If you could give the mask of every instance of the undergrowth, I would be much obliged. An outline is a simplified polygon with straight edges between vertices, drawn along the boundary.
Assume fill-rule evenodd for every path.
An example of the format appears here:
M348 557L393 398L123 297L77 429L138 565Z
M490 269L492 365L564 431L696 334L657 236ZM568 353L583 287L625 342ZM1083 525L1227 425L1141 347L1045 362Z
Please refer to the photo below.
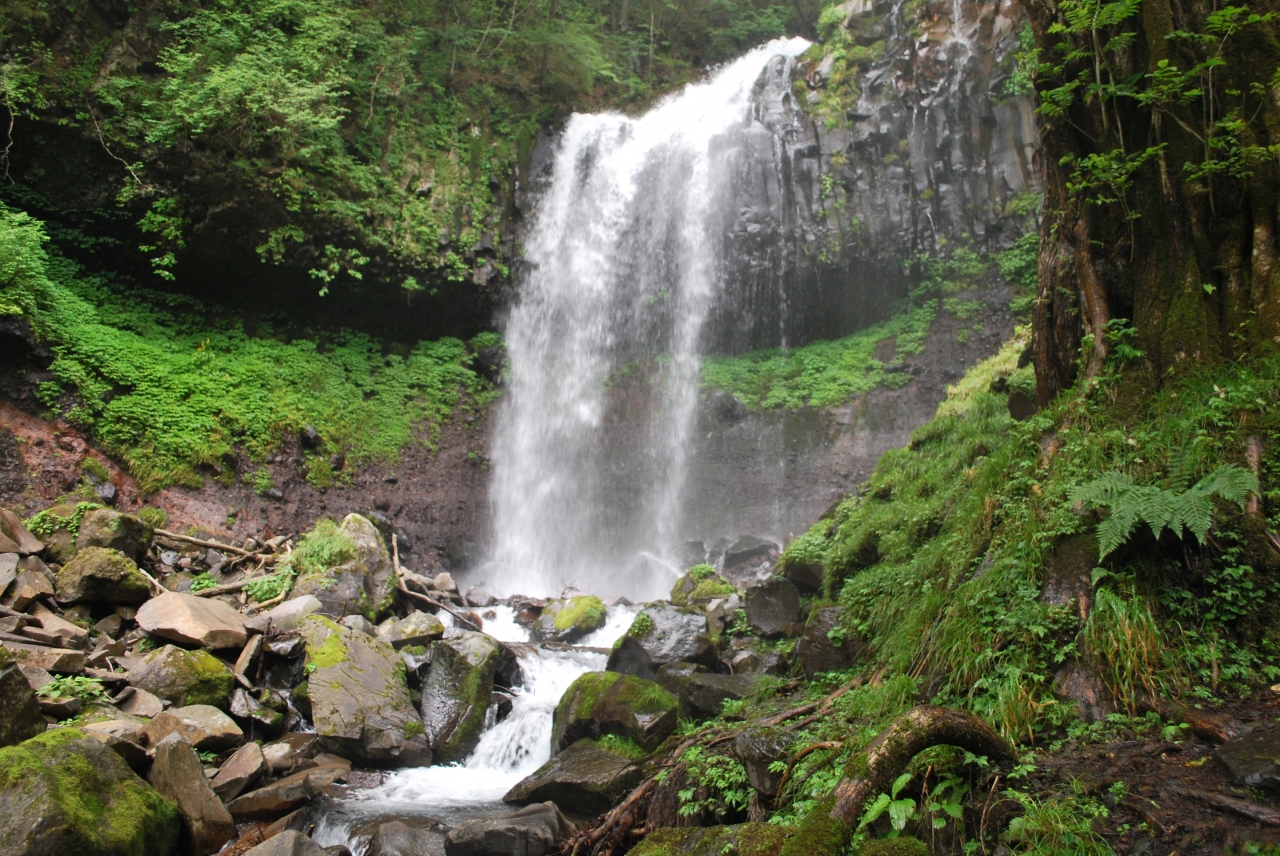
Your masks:
M237 451L259 461L279 445L284 435L311 424L320 431L320 446L307 459L308 476L325 488L341 477L329 465L330 454L344 451L348 465L394 461L402 448L415 444L434 445L443 423L466 396L482 406L492 390L470 367L472 348L455 338L421 343L405 354L385 353L376 341L361 334L341 333L322 343L306 338L290 339L265 324L250 333L241 323L191 299L143 290L110 277L90 274L48 247L42 223L21 212L0 207L0 314L25 316L52 352L51 379L39 386L39 398L48 407L90 433L101 448L124 462L146 492L174 484L198 486L205 475L235 476ZM253 487L269 488L256 477Z
M1035 742L1075 720L1076 710L1055 688L1055 675L1072 661L1084 662L1101 677L1116 708L1134 713L1142 698L1176 690L1209 699L1280 678L1271 657L1280 638L1273 595L1280 589L1280 565L1265 536L1280 502L1274 479L1280 430L1280 358L1202 369L1156 391L1141 360L1115 358L1101 382L1074 389L1024 423L1010 419L1002 379L1014 374L1026 337L1019 333L999 354L972 370L950 393L934 420L915 431L909 447L886 453L863 489L789 547L783 563L822 561L827 572L827 595L842 605L845 628L868 641L874 670L912 678L936 702L966 707L989 719L1011 738ZM1265 448L1254 477L1245 451ZM1256 485L1260 496L1259 514L1242 510L1247 505ZM1152 506L1125 509L1130 494Z

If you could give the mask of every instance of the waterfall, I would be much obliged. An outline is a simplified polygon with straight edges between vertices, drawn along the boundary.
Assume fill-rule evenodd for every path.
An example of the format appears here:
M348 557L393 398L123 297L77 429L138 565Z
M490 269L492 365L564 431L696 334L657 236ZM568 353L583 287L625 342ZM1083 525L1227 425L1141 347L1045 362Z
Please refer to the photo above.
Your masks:
M549 185L526 241L527 274L505 324L510 381L498 413L492 456L493 551L482 575L487 586L500 593L552 594L574 585L602 594L646 598L664 595L683 566L678 554L689 447L697 403L706 322L724 288L724 237L736 214L733 180L751 154L745 135L754 123L752 92L771 61L796 58L809 44L802 39L774 40L665 100L640 119L613 113L573 116L563 133ZM644 394L619 392L615 383L628 374L641 374L648 383Z

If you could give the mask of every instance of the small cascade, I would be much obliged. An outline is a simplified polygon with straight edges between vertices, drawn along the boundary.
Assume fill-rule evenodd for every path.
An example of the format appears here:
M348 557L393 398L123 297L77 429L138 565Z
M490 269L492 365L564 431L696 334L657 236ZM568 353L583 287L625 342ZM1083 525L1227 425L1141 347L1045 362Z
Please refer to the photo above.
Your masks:
M555 707L572 682L586 672L604 670L607 655L581 648L607 649L629 629L639 608L627 606L609 607L604 627L581 640L576 649L554 651L533 645L517 645L523 679L520 687L514 688L512 710L502 721L489 725L471 756L462 764L412 768L395 772L377 787L354 791L349 799L328 806L319 816L312 837L324 846L344 844L358 855L368 843L361 831L361 822L374 818L422 815L450 824L469 817L512 810L501 802L503 795L550 758L552 719ZM492 607L493 616L485 619L485 632L506 643L528 643L528 634L515 620L511 607Z
M553 594L574 583L601 594L646 598L666 593L683 563L675 558L683 521L687 467L707 321L724 291L723 248L736 211L735 178L753 166L752 132L763 128L752 107L761 74L781 56L787 63L809 46L803 38L772 41L668 99L639 119L617 114L575 115L567 125L525 250L530 269L504 328L511 374L496 426L491 493L496 544L482 576L486 587L501 593ZM619 377L643 373L649 381L644 401L627 401L614 387ZM621 428L618 413L630 414Z

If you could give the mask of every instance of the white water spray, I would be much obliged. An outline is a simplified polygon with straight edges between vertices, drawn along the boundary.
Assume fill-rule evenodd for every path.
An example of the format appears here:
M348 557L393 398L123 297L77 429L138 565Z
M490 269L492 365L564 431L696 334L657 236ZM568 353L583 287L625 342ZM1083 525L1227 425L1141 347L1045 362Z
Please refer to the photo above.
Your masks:
M664 595L682 568L675 558L685 485L686 459L697 404L703 329L721 287L720 248L734 210L731 180L743 156L742 133L752 122L752 92L761 73L776 56L795 57L809 45L802 38L770 42L666 100L638 120L617 114L575 115L568 124L525 252L531 268L504 330L510 362L509 388L498 416L492 460L495 548L483 575L486 587L500 593L553 594L574 584L600 594L646 598ZM637 371L648 376L646 402L627 402L611 388L618 376ZM647 413L647 427L628 434L614 412L632 406Z

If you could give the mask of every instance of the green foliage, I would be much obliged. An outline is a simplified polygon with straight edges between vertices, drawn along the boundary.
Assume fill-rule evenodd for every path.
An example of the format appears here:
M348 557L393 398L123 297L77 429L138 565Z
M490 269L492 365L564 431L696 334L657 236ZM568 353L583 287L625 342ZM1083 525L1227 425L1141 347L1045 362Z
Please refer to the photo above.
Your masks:
M100 483L110 482L110 472L101 462L91 456L86 456L80 463L81 472Z
M264 324L252 336L235 320L209 320L208 308L187 299L147 292L80 271L66 258L45 252L41 224L21 213L0 207L0 256L0 301L20 308L55 354L50 369L56 379L40 390L46 406L63 408L69 420L90 431L102 449L122 460L146 492L172 484L200 485L204 473L222 473L238 448L259 459L279 444L284 433L312 424L321 429L322 447L309 462L313 475L324 468L332 451L345 450L349 464L394 461L400 449L413 444L433 445L441 427L463 395L487 396L488 385L468 367L472 356L462 342L452 339L421 343L405 356L384 354L380 345L366 336L343 332L324 344L306 338L283 342Z
M69 532L74 539L78 534L79 527L88 511L103 507L99 503L87 502L80 502L75 505L73 513L65 517L55 514L52 509L43 510L24 521L24 525L35 535L48 538L55 531L60 529Z
M890 818L893 834L898 834L904 829L908 821L916 816L916 801L908 797L899 798L899 794L904 786L912 780L913 774L909 772L900 775L894 782L889 793L881 793L868 803L859 822L858 828L859 832L887 812Z
M607 734L594 741L601 747L613 753L631 760L640 760L646 757L648 753L632 740L624 736L612 734Z
M1139 521L1148 524L1157 540L1167 527L1175 537L1182 538L1184 530L1194 535L1202 545L1212 525L1214 497L1243 507L1248 497L1258 491L1258 479L1253 473L1234 465L1221 465L1187 489L1163 488L1157 485L1138 485L1125 473L1113 472L1075 488L1068 494L1071 501L1109 510L1109 515L1098 525L1099 559L1104 558L1128 540Z
M52 700L74 698L89 701L105 698L106 692L100 679L83 676L61 675L54 677L50 682L40 687L37 693L40 697Z
M1055 799L1038 799L1026 793L1011 789L1006 791L1006 795L1020 803L1024 813L1010 822L1007 838L1014 847L1013 853L1029 856L1114 856L1114 851L1102 836L1093 830L1093 822L1108 816L1107 809L1097 800L1084 796L1077 785L1071 795Z
M637 614L626 635L635 638L644 638L654 631L654 624L651 617L643 611Z
M1141 699L1157 697L1162 688L1160 676L1164 673L1164 641L1156 622L1144 599L1131 593L1127 598L1106 585L1097 590L1093 609L1081 633L1092 656L1099 665L1099 672L1116 702L1133 716Z
M196 576L191 583L190 592L195 593L216 587L219 583L214 576L207 571Z
M198 5L162 5L138 12L157 40L159 74L139 74L103 59L119 42L106 39L70 65L44 48L58 33L21 22L17 7L0 8L0 30L23 34L5 46L14 58L0 67L0 96L29 110L58 110L60 121L81 126L125 163L119 196L137 212L144 250L161 278L173 278L183 249L208 207L235 198L260 234L259 254L269 262L290 261L312 271L322 292L361 277L374 258L398 271L379 280L408 293L429 288L417 278L462 281L486 261L474 251L502 216L499 187L509 186L516 165L527 158L537 131L579 109L640 106L771 37L807 30L817 14L816 1L700 0L644 6L611 0L478 0L464 4L429 1L413 5L325 0L303 4L284 0L216 0ZM58 9L58 25L89 26L78 8ZM221 188L202 181L213 172Z
M746 809L752 790L749 784L746 769L738 759L730 755L716 753L699 744L685 751L679 761L685 768L692 786L678 791L681 804L677 813L682 817L693 817L706 811L718 818Z

